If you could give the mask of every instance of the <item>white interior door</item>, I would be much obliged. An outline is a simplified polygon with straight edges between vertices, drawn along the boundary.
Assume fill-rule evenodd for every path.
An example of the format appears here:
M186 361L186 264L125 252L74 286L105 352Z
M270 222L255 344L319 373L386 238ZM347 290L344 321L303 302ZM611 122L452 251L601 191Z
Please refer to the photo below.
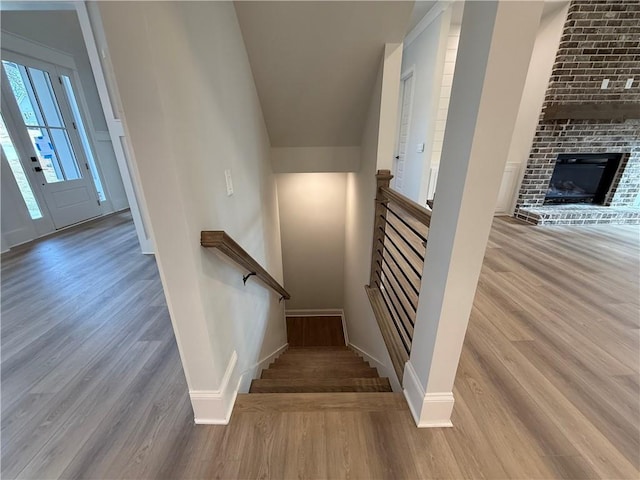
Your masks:
M62 76L58 74L55 66L20 57L12 57L3 52L2 67L2 95L3 110L8 110L5 120L9 130L16 141L16 149L25 169L32 171L30 177L41 191L55 228L59 229L101 215L100 202L76 127L62 83Z
M409 130L413 87L413 71L402 78L401 85L401 97L399 117L398 137L396 142L397 150L394 165L394 173L393 186L396 191L403 192L405 171L406 167L406 158Z

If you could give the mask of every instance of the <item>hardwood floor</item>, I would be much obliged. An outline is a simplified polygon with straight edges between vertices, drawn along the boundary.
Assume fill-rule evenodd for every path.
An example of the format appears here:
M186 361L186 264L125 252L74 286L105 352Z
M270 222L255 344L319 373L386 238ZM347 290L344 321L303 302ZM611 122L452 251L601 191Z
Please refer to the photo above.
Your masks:
M258 412L240 402L228 426L195 426L185 382L153 257L139 255L133 227L127 215L119 215L69 231L2 256L2 323L1 327L2 419L2 478L167 478L410 478L574 478L638 478L640 440L639 313L640 230L633 226L533 227L498 218L494 224L456 381L453 429L416 429L402 397L388 396L390 404L379 405L374 396L363 411L348 401L323 403L321 409L296 407L291 402Z

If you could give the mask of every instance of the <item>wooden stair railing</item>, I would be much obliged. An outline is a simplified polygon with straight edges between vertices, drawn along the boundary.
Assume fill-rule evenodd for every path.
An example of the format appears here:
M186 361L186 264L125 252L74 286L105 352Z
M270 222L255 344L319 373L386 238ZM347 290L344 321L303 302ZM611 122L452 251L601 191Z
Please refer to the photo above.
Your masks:
M281 295L280 300L287 300L291 298L289 293L250 255L224 231L201 231L201 246L207 248L215 248L222 252L249 272L243 279L245 283L250 276L255 276L259 278L268 286L277 292Z
M376 176L377 185L375 203L375 215L370 280L365 289L399 380L402 383L404 366L410 355L427 242L428 229L430 225L431 211L390 188L390 182L393 177L388 170L379 170Z

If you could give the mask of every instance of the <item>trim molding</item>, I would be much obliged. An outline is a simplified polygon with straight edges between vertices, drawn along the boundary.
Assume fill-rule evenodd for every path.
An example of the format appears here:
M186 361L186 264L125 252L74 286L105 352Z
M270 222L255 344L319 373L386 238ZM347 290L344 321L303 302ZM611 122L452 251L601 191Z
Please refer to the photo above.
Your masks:
M238 391L240 377L232 384L232 379L238 376L236 372L237 361L238 357L235 349L229 361L219 390L190 390L189 393L194 413L194 420L196 424L226 425L229 421Z
M270 354L265 357L261 360L257 362L253 368L254 372L252 378L256 378L254 373L259 372L263 369L267 367L281 354L288 348L289 344L286 343L280 347Z
M108 131L96 130L98 131L94 131L94 137L96 141L101 142L111 142L111 138L110 135Z
M426 28L443 12L452 4L452 0L441 0L436 3L425 15L420 21L405 37L403 46L403 50L409 47Z
M17 54L27 56L45 62L77 71L76 64L73 55L67 52L48 46L44 44L13 33L8 32L3 30L1 33L2 49L10 51Z
M452 392L443 392L425 393L425 392L410 361L405 364L403 380L404 390L404 394L417 426L423 428L452 427L451 416L454 403L454 397Z
M393 392L401 392L402 388L400 384L394 369L388 367L378 359L362 349L352 343L348 343L348 347L354 350L356 353L365 358L366 361L374 365L378 369L378 373L388 378L390 382Z
M288 348L289 344L287 343L278 348L270 354L257 362L252 366L241 373L238 385L238 393L248 393L250 388L251 382L254 379L259 378L259 375L263 369L268 367L274 360Z

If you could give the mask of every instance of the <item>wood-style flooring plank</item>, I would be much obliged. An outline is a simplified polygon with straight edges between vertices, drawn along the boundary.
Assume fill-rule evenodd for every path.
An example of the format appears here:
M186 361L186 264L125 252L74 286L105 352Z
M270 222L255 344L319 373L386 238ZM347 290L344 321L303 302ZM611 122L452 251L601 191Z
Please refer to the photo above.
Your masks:
M222 479L287 478L412 479L507 478L638 479L640 409L640 318L639 311L640 229L635 226L532 227L510 219L495 219L454 388L453 429L417 429L403 399L388 406L373 398L365 409L346 398L339 403L283 402L243 411L241 399L228 426L195 425L187 388L154 259L140 254L130 216L127 212L74 228L2 255L1 367L2 371L2 478ZM343 349L316 348L307 361L318 361L328 353L339 359L351 355ZM286 355L306 355L292 347ZM292 358L280 364L296 364L302 359Z

